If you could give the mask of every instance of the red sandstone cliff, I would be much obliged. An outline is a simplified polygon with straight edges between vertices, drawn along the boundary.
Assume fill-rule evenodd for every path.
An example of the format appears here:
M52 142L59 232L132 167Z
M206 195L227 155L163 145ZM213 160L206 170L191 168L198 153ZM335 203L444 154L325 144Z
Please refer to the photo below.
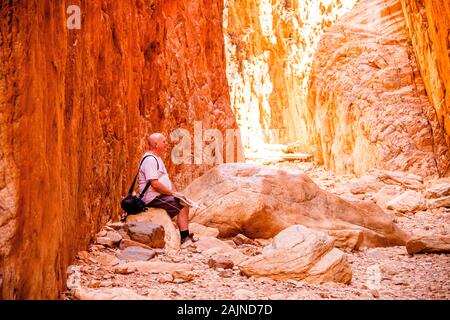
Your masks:
M150 0L122 1L75 1L81 8L81 30L66 29L66 6L59 1L43 0L0 2L0 277L3 298L56 298L64 287L65 269L76 252L85 247L95 232L117 211L120 197L128 187L144 145L143 135L153 131L169 132L180 127L192 130L193 120L202 121L203 128L235 128L235 120L229 105L229 96L225 73L224 45L222 35L222 0L177 1ZM208 167L184 168L171 165L169 169L180 187Z

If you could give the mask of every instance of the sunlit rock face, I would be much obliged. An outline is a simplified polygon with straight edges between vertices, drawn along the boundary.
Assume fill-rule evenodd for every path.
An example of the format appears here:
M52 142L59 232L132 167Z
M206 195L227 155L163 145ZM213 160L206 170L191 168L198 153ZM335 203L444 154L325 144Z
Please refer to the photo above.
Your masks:
M335 0L225 0L224 17L224 32L227 60L227 75L230 87L231 104L235 111L245 147L260 148L266 143L285 143L300 140L299 147L308 152L306 122L308 120L306 110L308 80L317 45L323 32L353 6L356 0L339 1Z
M400 0L367 0L361 2L335 24L322 37L315 56L310 79L308 105L308 135L310 143L314 148L315 159L338 173L353 172L360 174L374 168L407 171L424 176L442 175L448 172L450 157L447 137L426 94L425 88L419 72L411 46L407 43L407 33Z
M449 169L449 137L444 128L448 117L445 86L450 73L447 44L448 40L448 4L440 0L438 5L431 5L432 1L404 1L392 0L334 1L262 1L226 0L224 12L224 26L227 61L227 75L230 86L231 104L236 114L245 147L259 149L267 143L281 143L296 142L297 151L313 153L316 161L337 173L353 173L362 174L373 168L408 171L423 175L446 175ZM404 13L413 39L414 51L408 36Z
M434 107L437 113L439 122L444 125L447 135L450 136L450 2L445 0L402 0L402 6L413 48L426 89L430 101Z
M66 269L77 251L84 249L98 229L118 212L121 195L125 194L137 168L137 162L145 148L144 135L155 130L168 134L177 128L185 128L192 134L194 120L200 120L203 128L217 128L222 134L228 128L235 128L235 119L229 104L222 26L223 2L218 0L74 1L81 4L81 29L69 29L65 26L69 15L64 1L42 0L2 1L0 5L0 268L1 298L56 298L64 287ZM165 162L176 184L183 186L211 166L176 166Z

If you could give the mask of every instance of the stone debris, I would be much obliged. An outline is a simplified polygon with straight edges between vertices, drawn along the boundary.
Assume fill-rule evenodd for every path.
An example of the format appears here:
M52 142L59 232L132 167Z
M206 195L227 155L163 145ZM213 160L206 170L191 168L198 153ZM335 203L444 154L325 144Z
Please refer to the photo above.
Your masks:
M227 240L211 235L199 235L200 240L181 250L154 248L123 237L117 249L117 243L93 244L84 251L80 251L73 265L67 269L67 299L256 299L260 300L269 299L277 300L300 299L450 299L449 287L450 255L443 253L450 231L450 209L444 207L434 208L430 207L424 211L417 211L414 215L396 216L386 211L395 224L412 235L406 245L370 248L360 242L360 233L354 229L322 230L324 239L331 238L318 248L334 243L320 255L321 249L315 250L320 259L308 271L312 280L285 277L274 279L263 276L246 275L241 272L242 264L266 252L275 242L278 250L295 247L291 236L281 241L274 238L249 238L252 244L231 240L241 238L238 234ZM309 166L304 163L289 162L278 166L307 168L315 183L331 192L351 195L350 188L357 179L353 176L332 176L320 167ZM400 183L387 179L388 184L376 179L385 186L367 189L366 193L357 194L374 203L386 203L408 191L407 186L415 186L414 182ZM136 246L155 251L156 255L149 261L122 261L115 257L128 248ZM444 192L435 192L432 197L426 196L437 183L423 182L426 187L421 189L417 186L413 190L426 197L428 202L444 197ZM335 267L345 265L339 258L345 257L351 269L351 281L344 284L323 276L327 274L335 274L345 278L348 269ZM124 223L110 224L98 234L106 238L111 229L127 236ZM234 263L232 269L220 264L210 268L210 260L220 261L217 256ZM344 255L338 248L347 251ZM329 184L331 178L335 183ZM381 199L381 192L385 198Z

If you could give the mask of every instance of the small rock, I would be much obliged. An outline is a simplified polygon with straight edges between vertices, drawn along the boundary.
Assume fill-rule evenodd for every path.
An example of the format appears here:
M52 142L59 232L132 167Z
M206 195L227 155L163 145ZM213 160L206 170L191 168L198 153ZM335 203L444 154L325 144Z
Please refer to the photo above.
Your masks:
M161 283L173 282L174 280L174 278L172 274L164 274L162 275L158 278L158 282Z
M104 253L100 253L98 257L95 258L96 261L102 265L105 266L109 267L117 265L120 261L115 257L111 255Z
M101 281L95 280L91 280L88 285L89 288L99 288L101 285Z
M126 248L116 255L120 260L133 261L147 261L151 259L156 255L155 251L142 248L143 247L136 246L132 246Z
M115 266L114 272L118 274L124 274L124 275L133 273L134 272L138 270L135 268L124 265L120 265L116 267Z
M370 291L373 297L375 298L379 298L380 296L379 292L377 292L379 291L374 289Z
M219 276L223 277L224 278L231 278L234 274L233 270L227 269L219 272Z
M114 241L111 239L107 237L97 237L96 239L96 243L104 246L112 248L114 245Z
M111 239L113 245L118 245L121 240L122 240L122 236L117 231L111 230L113 231L108 231L106 235L107 238Z
M124 227L124 223L122 222L116 222L114 223L109 223L108 226L113 229L117 231L123 228Z
M193 272L181 270L179 271L175 271L171 273L174 279L174 283L179 283L188 282L194 280L195 276Z
M79 253L78 251L77 258L84 261L87 261L89 257L89 253L86 251L80 251Z
M208 266L211 268L218 268L229 269L233 268L234 264L232 260L232 259L227 256L223 255L215 255L208 260Z
M97 237L105 237L107 233L107 231L105 230L101 230L97 235Z

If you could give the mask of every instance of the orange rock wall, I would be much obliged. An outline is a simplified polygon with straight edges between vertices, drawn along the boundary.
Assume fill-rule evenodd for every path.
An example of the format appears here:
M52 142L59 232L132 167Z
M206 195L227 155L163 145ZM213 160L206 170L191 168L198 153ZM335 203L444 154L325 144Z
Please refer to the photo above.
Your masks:
M439 121L433 106L428 99L412 48L407 41L407 32L400 0L367 0L361 2L335 24L331 28L322 38L315 56L310 79L308 107L309 114L307 123L310 143L314 148L315 159L338 173L354 172L361 174L373 168L408 171L424 176L443 175L448 173L450 162L449 139Z
M447 135L450 136L450 1L444 0L402 0L402 6L413 48L425 86L430 101L434 107L437 113L439 122L444 125Z
M0 275L1 297L5 299L57 298L65 287L65 269L71 262L76 252L84 248L103 224L118 212L120 197L125 193L135 172L138 159L145 147L144 135L153 131L169 132L180 127L192 130L194 120L202 121L203 128L217 128L222 131L237 126L230 106L226 77L222 22L223 2L218 0L198 0L72 1L66 4L79 4L82 16L80 31L66 29L67 8L62 1L42 0L23 0L0 3ZM169 165L169 170L179 186L185 185L209 166Z

